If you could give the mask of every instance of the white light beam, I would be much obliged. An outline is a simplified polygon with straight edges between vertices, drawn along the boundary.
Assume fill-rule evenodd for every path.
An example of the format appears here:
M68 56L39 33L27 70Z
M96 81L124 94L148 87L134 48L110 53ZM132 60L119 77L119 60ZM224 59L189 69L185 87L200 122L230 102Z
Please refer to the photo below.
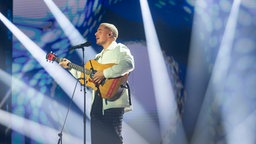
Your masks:
M61 11L52 0L44 0L44 1L52 13L59 24L66 35L69 39L72 45L76 45L84 43L86 41L76 28L73 25ZM91 48L93 47L86 47L85 49L85 53L87 54L85 58L85 61L88 61L89 59L93 59L96 54L96 52ZM82 53L80 50L76 50L81 59L82 59Z
M173 91L172 86L166 65L163 56L162 52L157 35L152 18L148 4L147 0L140 0L140 3L143 20L144 27L146 38L149 58L152 75L152 77L158 112L160 124L161 133L163 141L162 143L166 144L170 142L168 141L173 138L173 137L168 134L169 133L177 128L179 117L177 114L177 108L175 100L175 96ZM179 135L183 138L180 139L185 139L184 135ZM172 138L167 138L167 137L171 137Z

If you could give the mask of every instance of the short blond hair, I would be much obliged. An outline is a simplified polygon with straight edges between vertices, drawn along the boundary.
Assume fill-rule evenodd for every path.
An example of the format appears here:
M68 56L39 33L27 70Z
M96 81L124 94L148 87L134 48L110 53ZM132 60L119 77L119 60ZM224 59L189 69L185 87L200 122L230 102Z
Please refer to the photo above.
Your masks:
M114 38L117 39L118 37L118 30L115 25L108 23L101 23L100 25L104 26L109 29L112 33Z

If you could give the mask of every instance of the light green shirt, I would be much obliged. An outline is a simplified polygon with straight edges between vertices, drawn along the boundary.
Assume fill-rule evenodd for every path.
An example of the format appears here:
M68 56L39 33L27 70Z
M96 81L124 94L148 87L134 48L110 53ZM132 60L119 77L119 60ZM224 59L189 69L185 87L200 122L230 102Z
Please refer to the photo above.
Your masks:
M113 78L117 77L122 76L134 70L134 59L130 52L130 50L124 45L120 43L116 43L114 40L107 49L103 49L100 53L97 54L95 58L99 63L104 64L112 63L116 64L109 68L105 69L104 69L103 73L106 79L107 78ZM107 101L103 98L103 110L105 110L111 108L121 108L121 107L125 108L125 112L131 110L131 107L129 101L128 89L125 89L122 93L120 98L114 101ZM71 74L77 78L79 78L81 73L73 69L70 70ZM93 92L93 100L94 98L94 90Z

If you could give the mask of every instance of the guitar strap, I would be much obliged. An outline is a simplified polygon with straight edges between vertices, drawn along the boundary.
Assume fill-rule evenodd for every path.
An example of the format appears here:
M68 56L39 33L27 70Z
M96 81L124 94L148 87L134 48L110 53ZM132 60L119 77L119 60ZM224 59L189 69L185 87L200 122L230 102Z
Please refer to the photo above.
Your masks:
M130 87L128 83L129 82L126 82L126 86L122 85L121 84L121 88L125 88L128 89L129 103L131 105L132 105L131 100Z
M128 91L129 100L129 104L132 105L131 100L130 87L127 81L126 83Z
M95 71L92 64L91 60L89 60L91 67L91 69L94 73Z

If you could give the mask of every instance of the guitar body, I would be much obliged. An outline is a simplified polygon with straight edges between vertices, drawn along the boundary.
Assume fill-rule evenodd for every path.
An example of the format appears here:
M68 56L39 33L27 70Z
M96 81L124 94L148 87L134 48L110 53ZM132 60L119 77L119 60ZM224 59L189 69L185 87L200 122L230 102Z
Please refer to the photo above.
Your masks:
M83 86L84 84L84 75L83 73L85 68L86 81L86 85L96 91L97 89L100 93L102 98L104 98L110 101L112 101L118 99L123 91L124 88L120 87L123 85L125 85L128 79L128 74L119 77L106 79L104 80L99 84L94 82L92 78L93 78L93 76L97 71L101 70L103 71L104 69L112 67L112 66L116 64L102 64L99 63L95 60L89 60L85 65L84 67L71 63L68 66L82 72L81 76L79 79L80 82ZM62 59L57 57L56 55L51 52L52 53L48 53L46 56L47 61L55 61L59 63Z
M110 100L110 101L119 98L123 90L123 88L121 88L121 85L125 85L125 82L126 84L128 78L128 74L125 75L120 77L106 79L101 82L100 84L94 83L94 80L93 82L92 78L95 73L95 72L100 70L103 71L104 69L112 67L112 66L116 64L101 64L99 63L95 60L90 60L85 64L86 76L86 85L96 91L97 90L99 90L101 94L102 98L104 98ZM82 84L84 84L84 78L83 80L84 75L82 72L80 80L81 85Z

